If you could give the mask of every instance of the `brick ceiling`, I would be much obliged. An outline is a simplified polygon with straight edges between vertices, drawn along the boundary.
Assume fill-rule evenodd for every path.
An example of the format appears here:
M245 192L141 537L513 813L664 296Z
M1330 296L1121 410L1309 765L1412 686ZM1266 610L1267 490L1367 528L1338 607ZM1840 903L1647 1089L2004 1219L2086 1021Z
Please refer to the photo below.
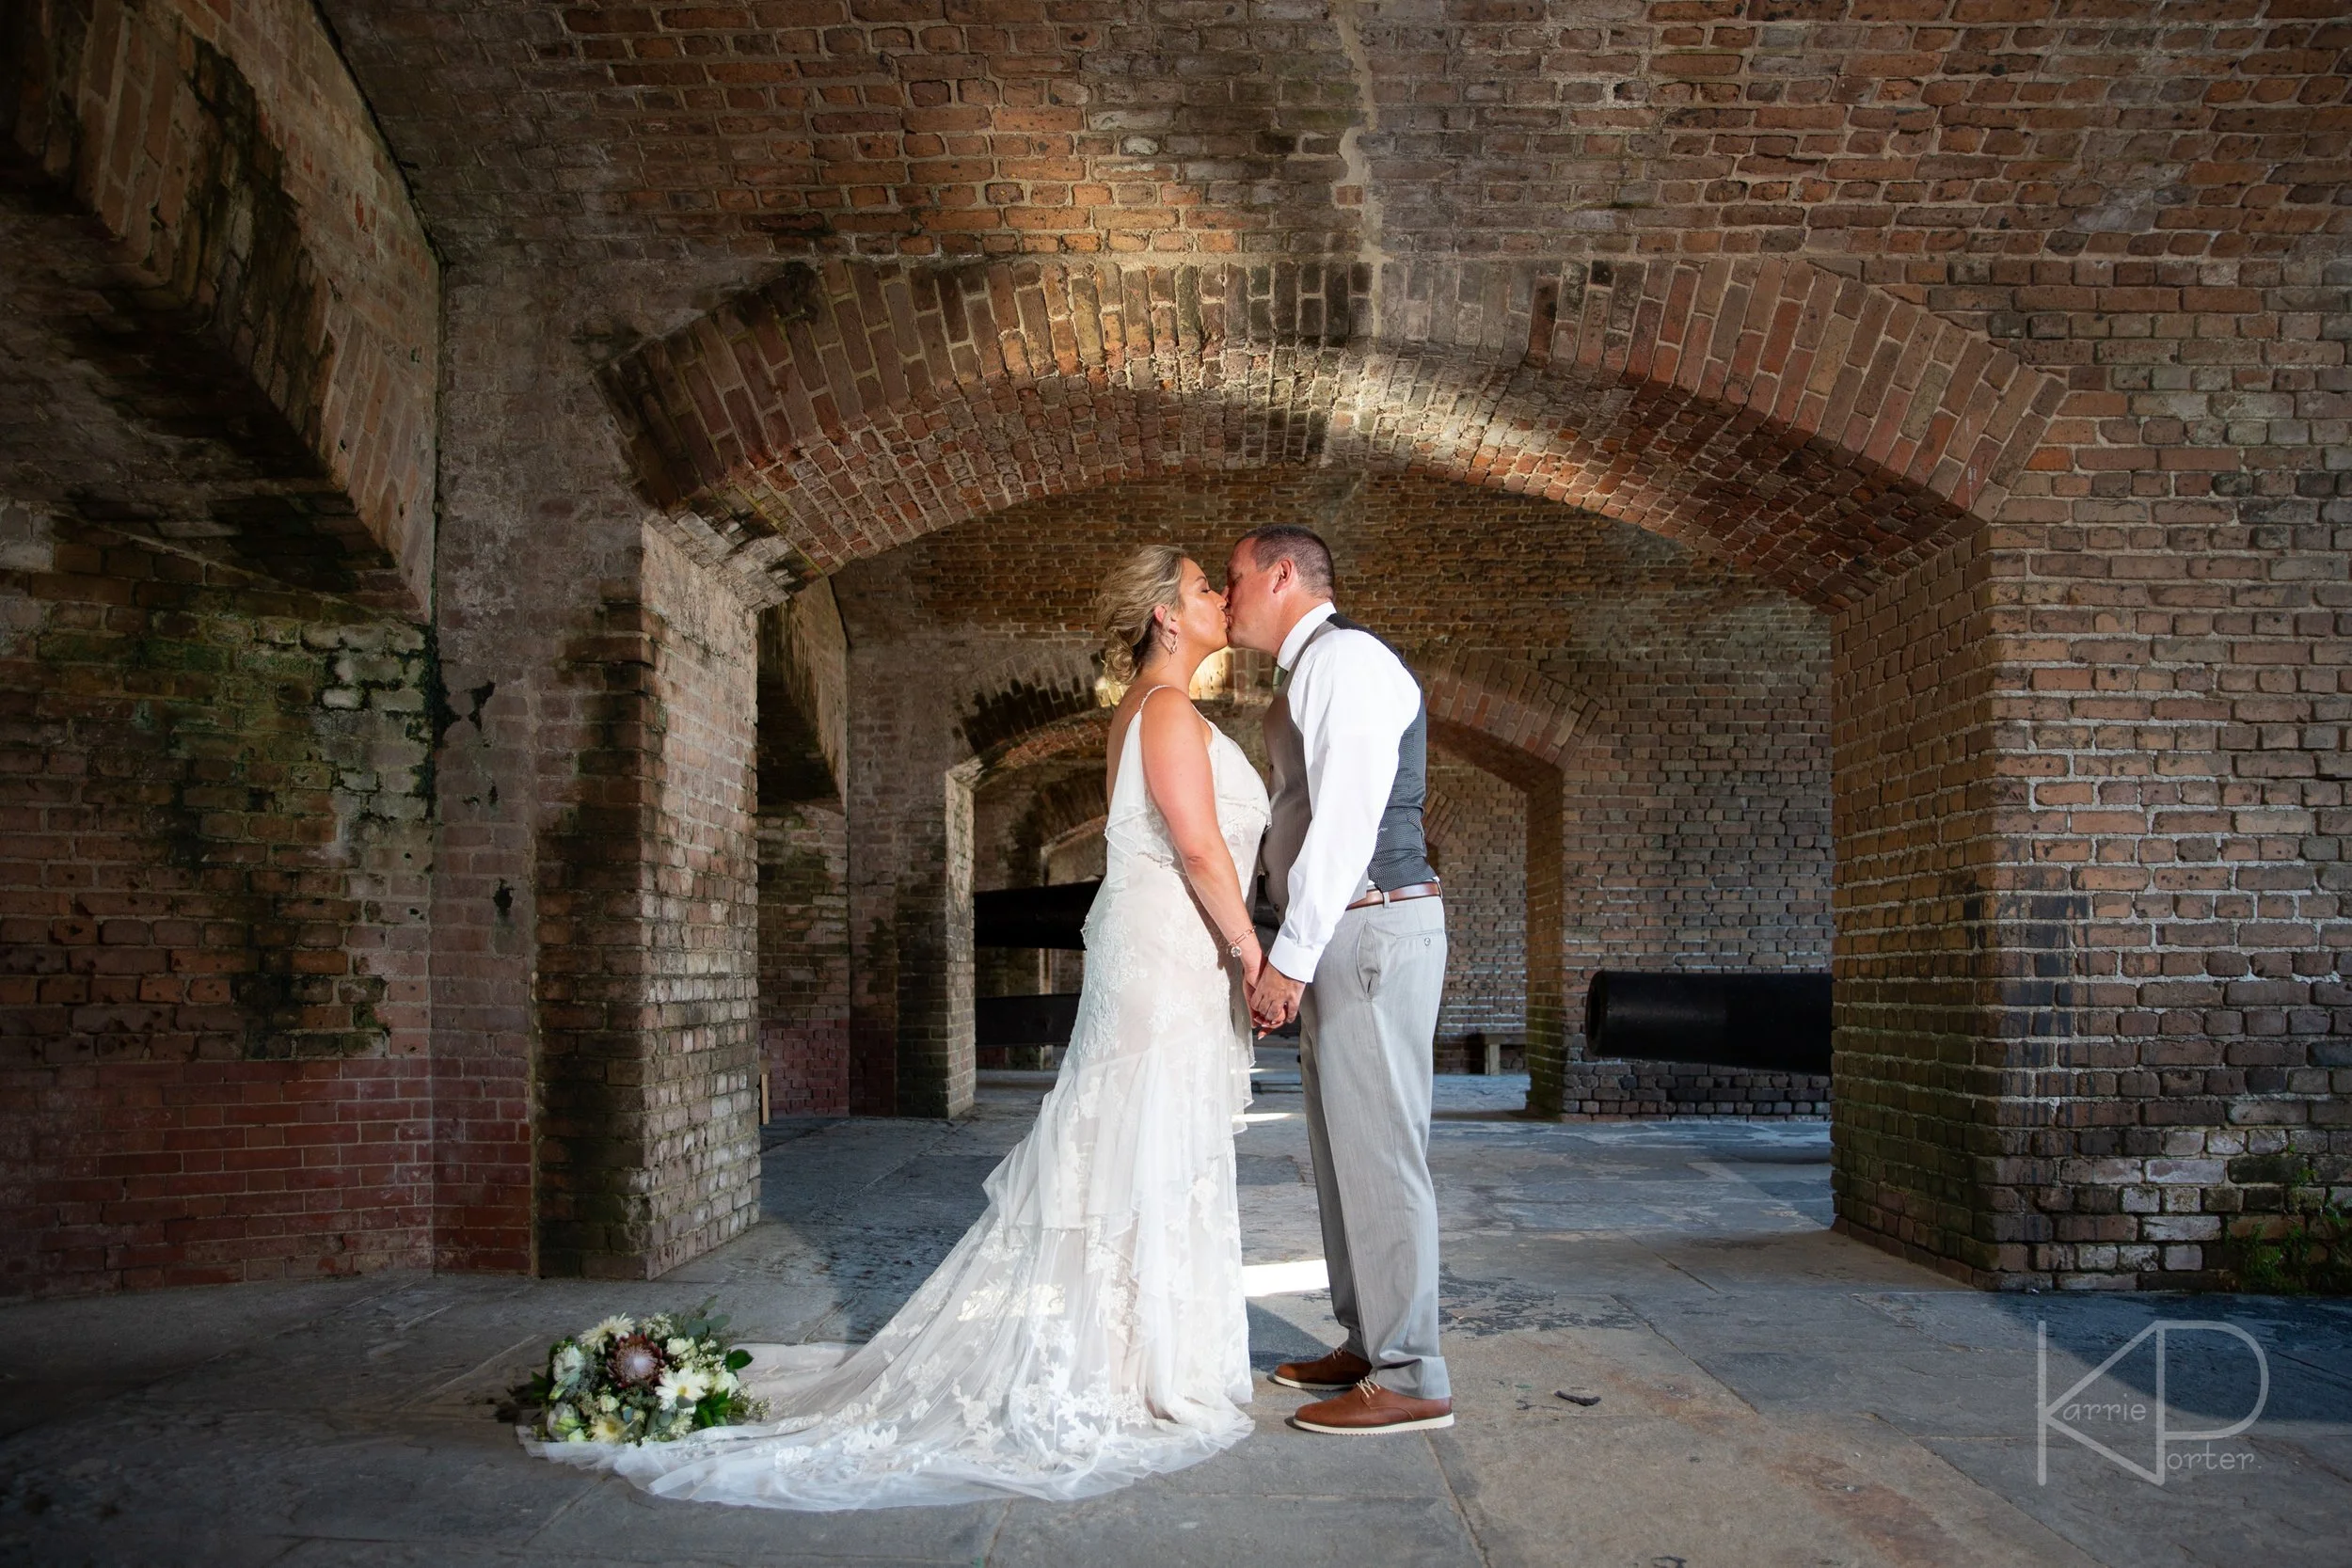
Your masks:
M2238 256L2342 245L2352 222L2351 26L2341 0L776 0L734 5L559 4L546 0L324 0L442 245L460 260L507 243L546 261L840 252L910 256L1072 252L1524 255L1676 249L1930 259L1947 254Z

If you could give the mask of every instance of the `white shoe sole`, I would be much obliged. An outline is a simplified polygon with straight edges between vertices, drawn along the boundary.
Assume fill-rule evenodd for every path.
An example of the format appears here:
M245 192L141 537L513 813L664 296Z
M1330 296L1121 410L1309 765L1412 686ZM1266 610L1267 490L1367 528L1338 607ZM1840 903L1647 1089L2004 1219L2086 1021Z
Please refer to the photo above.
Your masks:
M1323 1392L1340 1392L1356 1386L1356 1380L1338 1383L1321 1383L1299 1381L1275 1373L1268 1373L1269 1381L1277 1385L1305 1391Z
M1448 1428L1454 1426L1454 1417L1451 1412L1441 1416L1368 1427L1336 1426L1319 1424L1301 1419L1295 1416L1289 1418L1289 1424L1300 1430L1323 1434L1339 1435L1376 1435L1406 1432Z

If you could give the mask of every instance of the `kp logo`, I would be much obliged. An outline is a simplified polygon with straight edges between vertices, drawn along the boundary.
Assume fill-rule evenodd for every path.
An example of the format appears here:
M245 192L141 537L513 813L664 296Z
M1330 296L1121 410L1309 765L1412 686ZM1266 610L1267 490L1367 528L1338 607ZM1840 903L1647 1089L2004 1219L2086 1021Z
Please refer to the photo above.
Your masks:
M2159 1320L2148 1325L2054 1401L2048 1395L2047 1321L2037 1321L2037 1481L2047 1485L2048 1435L2054 1428L2153 1484L2163 1485L2169 1473L2200 1469L2232 1470L2250 1467L2256 1456L2252 1451L2174 1453L2174 1445L2211 1442L2246 1433L2259 1418L2268 1400L2269 1373L2265 1351L2249 1334L2231 1323L2214 1321ZM2177 1431L2170 1428L2167 1391L2169 1339L2172 1334L2218 1333L2239 1339L2252 1354L2259 1380L2251 1410L2229 1426L2206 1431ZM2152 1336L2155 1341L2153 1402L2081 1402L2076 1396ZM2152 1426L2154 1466L2145 1467L2078 1429L2077 1424L2096 1421Z

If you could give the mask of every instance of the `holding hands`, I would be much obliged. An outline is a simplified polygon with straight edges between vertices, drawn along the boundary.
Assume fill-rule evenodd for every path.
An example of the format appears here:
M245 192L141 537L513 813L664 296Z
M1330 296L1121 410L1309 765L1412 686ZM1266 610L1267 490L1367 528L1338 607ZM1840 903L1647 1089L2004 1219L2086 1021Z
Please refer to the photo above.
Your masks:
M1252 1020L1261 1036L1280 1028L1295 1019L1303 985L1260 959L1256 972L1249 979L1249 1002Z

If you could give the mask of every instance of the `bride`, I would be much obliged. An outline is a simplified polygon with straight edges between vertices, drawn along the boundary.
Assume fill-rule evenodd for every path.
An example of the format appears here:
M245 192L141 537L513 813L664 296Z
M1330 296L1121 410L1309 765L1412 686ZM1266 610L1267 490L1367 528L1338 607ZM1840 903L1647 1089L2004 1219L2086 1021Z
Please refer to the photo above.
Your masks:
M946 1503L1013 1493L1057 1500L1090 1496L1204 1460L1250 1433L1250 1387L1232 1119L1248 1101L1250 1037L1245 998L1263 961L1241 890L1269 816L1266 792L1241 749L1194 710L1186 691L1200 662L1227 644L1223 600L1196 562L1170 546L1145 546L1113 574L1098 603L1110 674L1130 683L1110 721L1105 876L1087 921L1084 986L1066 1061L1029 1133L986 1179L987 1209L929 1279L867 1345L751 1346L745 1390L767 1402L771 1419L658 1444L525 1443L545 1458L609 1467L648 1491L669 1497L803 1511Z

